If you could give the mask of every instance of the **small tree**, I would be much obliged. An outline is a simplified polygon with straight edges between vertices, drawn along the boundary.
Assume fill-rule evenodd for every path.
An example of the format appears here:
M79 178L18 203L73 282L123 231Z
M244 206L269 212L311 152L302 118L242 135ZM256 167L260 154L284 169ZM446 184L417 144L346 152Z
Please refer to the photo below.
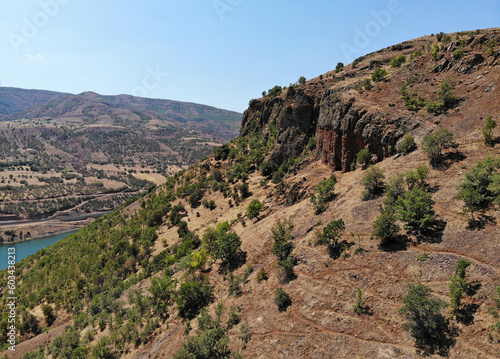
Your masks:
M369 90L373 87L370 79L369 78L365 78L363 81L363 88L368 91Z
M322 213L326 208L326 203L331 202L335 197L334 188L337 181L335 174L331 174L330 178L324 180L320 182L316 188L317 193L311 195L311 202L312 202L317 214Z
M180 287L177 293L176 302L180 317L191 319L197 316L200 310L208 304L212 297L212 288L209 284L207 279L202 276L195 276L190 279L187 279Z
M358 287L357 290L356 297L356 301L353 307L354 312L358 315L369 314L370 310L368 306L364 303L363 297L363 293L362 289Z
M337 259L340 255L341 246L339 242L345 229L345 225L344 220L340 219L330 221L323 229L323 231L318 233L318 243L321 244L326 245L330 256Z
M402 54L398 54L390 63L391 67L399 68L400 66L406 62L406 56Z
M398 198L396 203L397 207L397 212L399 215L401 220L407 223L405 226L406 229L415 230L423 230L429 227L434 221L434 212L433 208L434 202L431 195L420 188L416 187L408 191Z
M496 128L497 124L495 120L492 116L488 116L485 121L485 124L483 128L483 137L484 143L488 146L493 147L494 143L492 135L493 129Z
M278 220L275 226L271 228L272 236L274 240L272 252L279 260L284 260L290 256L293 248L293 234L292 236L293 225L291 222Z
M414 138L411 134L406 134L403 138L401 145L400 144L399 152L404 154L405 155L409 154L411 152L417 148Z
M475 223L474 213L480 209L487 206L491 203L498 202L500 197L500 173L496 173L500 167L500 157L487 156L486 158L465 174L465 177L459 185L459 190L456 198L464 200L464 211L470 215L469 221L472 227Z
M455 274L450 277L450 282L448 286L450 291L450 308L453 313L457 314L461 308L461 300L464 292L466 292L470 285L470 281L465 280L466 273L466 269L473 263L465 259L460 259L455 270Z
M440 299L434 298L430 295L430 288L422 284L411 284L410 282L408 291L406 295L403 299L404 304L399 312L406 318L405 329L409 331L416 340L418 345L424 345L442 336L442 327L444 323L444 319L440 312L446 307L446 303Z
M170 277L159 278L157 277L151 277L151 285L149 290L152 295L151 303L153 308L155 312L160 318L165 319L168 317L168 308L173 302L172 298L175 292L175 287Z
M56 318L55 313L54 315L54 310L52 306L47 304L43 304L42 307L42 311L44 315L47 326L49 326L49 327L55 322Z
M258 218L259 215L263 209L263 205L259 200L255 199L250 202L251 203L247 206L246 213L247 217L251 219L256 218Z
M366 170L362 179L361 180L361 184L365 187L365 191L363 191L362 198L364 201L373 199L382 193L384 188L384 184L383 180L385 177L383 170L376 166L371 166Z
M338 62L336 66L336 70L335 68L336 73L337 73L341 72L344 68L344 64L342 62Z
M365 169L367 165L368 165L371 159L371 155L368 149L362 149L357 153L356 158L357 163L361 164Z
M230 268L238 264L242 257L243 253L241 250L241 238L234 232L229 232L229 225L225 222L219 224L216 229L208 228L205 232L203 238L203 242L208 251L214 259L221 259L221 267L226 268Z
M377 68L373 71L372 75L372 79L374 82L378 82L384 80L385 76L388 74L386 70L382 68Z
M286 311L288 307L292 304L292 302L289 295L284 291L282 287L278 287L275 292L275 297L274 301L277 306L279 311L282 312Z
M304 85L306 82L306 78L303 76L302 76L298 79L298 83L302 85Z
M422 145L423 150L426 152L430 160L431 165L436 165L440 163L442 159L442 150L452 147L456 147L456 145L453 141L453 135L448 129L442 128L434 132L426 135L423 140Z
M386 247L391 245L395 243L400 233L400 229L396 222L397 219L393 209L386 206L380 208L380 215L373 224L373 230L372 235L379 238L381 240L380 245L382 247Z

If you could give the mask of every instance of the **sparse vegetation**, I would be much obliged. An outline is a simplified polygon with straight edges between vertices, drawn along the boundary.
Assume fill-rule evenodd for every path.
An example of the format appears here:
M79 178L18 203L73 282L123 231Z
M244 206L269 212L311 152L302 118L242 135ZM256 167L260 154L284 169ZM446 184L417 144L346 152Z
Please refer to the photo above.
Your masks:
M400 66L406 62L406 56L402 54L398 54L394 59L392 59L390 63L391 67L397 68L402 67Z
M311 194L311 201L315 209L316 214L322 213L326 208L326 204L331 201L335 198L334 188L337 181L335 174L331 174L330 178L324 180L320 182L316 188L316 194Z
M403 138L402 142L399 148L399 152L405 155L406 155L413 151L417 148L414 138L411 134L406 134Z
M287 309L292 303L291 299L288 293L285 292L282 287L278 287L275 292L275 297L274 301L278 308L279 312L283 312L287 310Z
M362 198L365 201L373 199L380 195L384 189L384 184L383 180L385 177L383 170L376 166L370 166L365 172L361 181L361 184L364 186L365 190L363 191Z
M488 156L465 174L465 177L459 185L459 190L456 198L464 200L464 210L469 216L469 223L470 227L474 228L476 224L474 213L483 208L487 207L493 203L500 203L500 157Z
M450 293L450 308L453 314L457 315L462 308L462 304L461 302L463 294L467 291L470 286L471 282L465 279L466 273L466 269L473 263L465 259L461 259L458 263L454 274L450 278L450 282L448 285Z
M428 112L434 115L439 115L451 108L454 107L458 100L454 94L455 85L453 81L449 79L445 79L440 85L438 92L438 102L430 102L430 101L426 103L426 108Z
M436 341L441 342L445 333L443 329L446 325L445 319L441 314L442 310L446 307L446 303L439 299L432 297L430 288L422 284L414 284L410 283L408 291L403 300L404 304L399 312L406 318L405 329L409 331L416 340L418 346L423 347L434 346Z
M384 80L387 74L388 74L386 70L382 68L377 68L373 71L372 76L372 80L375 82L379 82Z
M263 205L259 200L255 199L251 201L247 207L246 212L247 217L251 219L255 218L259 218L258 217L262 211L264 206Z
M496 121L492 116L488 116L485 121L485 123L483 127L483 140L486 145L492 147L494 146L494 143L492 133L494 129L495 129L497 125Z
M431 165L435 166L440 164L442 161L442 150L452 147L456 147L456 145L453 141L453 134L447 129L443 128L431 133L427 134L423 139L422 144L422 148L427 154L430 160Z
M342 245L340 241L342 237L343 233L345 229L345 224L342 218L338 220L332 220L324 227L322 231L318 232L317 236L318 236L317 240L318 244L326 245L329 255L333 258L338 258L342 251Z

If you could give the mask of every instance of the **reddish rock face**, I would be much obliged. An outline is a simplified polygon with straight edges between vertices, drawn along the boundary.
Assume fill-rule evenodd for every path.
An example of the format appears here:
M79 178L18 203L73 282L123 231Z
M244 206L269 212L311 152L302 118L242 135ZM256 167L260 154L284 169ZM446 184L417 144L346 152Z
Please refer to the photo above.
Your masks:
M388 155L388 146L394 147L398 139L417 125L408 119L400 118L391 118L391 114L377 113L372 113L361 107L356 105L354 99L345 100L340 98L337 93L326 90L321 103L316 134L317 152L322 161L330 165L335 170L349 171L351 164L356 161L356 156L359 151L365 148L372 154L372 161L377 162Z
M364 148L368 149L372 155L372 162L378 162L388 155L388 146L395 148L397 140L418 125L407 118L396 118L389 113L371 112L356 103L354 98L344 99L335 91L327 89L321 96L306 95L302 90L290 88L284 96L255 100L250 103L248 110L244 112L241 136L250 136L256 132L260 132L264 137L268 135L266 124L275 123L278 129L278 134L274 148L269 154L266 160L274 162L278 167L285 161L300 155L311 137L316 136L316 155L335 170L349 171L352 163L356 160L357 153Z

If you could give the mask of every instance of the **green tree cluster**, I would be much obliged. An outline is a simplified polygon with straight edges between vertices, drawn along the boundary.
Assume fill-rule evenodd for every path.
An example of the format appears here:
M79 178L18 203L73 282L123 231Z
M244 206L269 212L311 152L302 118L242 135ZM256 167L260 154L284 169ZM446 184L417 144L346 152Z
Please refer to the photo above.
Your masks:
M216 229L208 228L205 232L203 238L203 242L208 251L213 258L221 260L221 268L230 269L238 265L241 261L244 254L241 249L241 239L236 233L231 231L228 222L224 222L217 225Z

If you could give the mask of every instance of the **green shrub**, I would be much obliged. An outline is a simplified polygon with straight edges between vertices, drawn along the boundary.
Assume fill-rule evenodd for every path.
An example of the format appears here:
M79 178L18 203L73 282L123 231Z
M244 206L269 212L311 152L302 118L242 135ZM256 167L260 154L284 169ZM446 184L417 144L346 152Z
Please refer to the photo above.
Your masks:
M391 67L399 68L400 66L406 62L406 56L402 54L398 54L390 63Z
M453 55L454 59L459 59L463 57L465 52L464 48L462 47L460 47L453 51Z
M495 120L492 116L488 116L485 121L485 125L483 127L483 140L485 144L486 145L492 147L494 146L493 136L492 135L493 129L495 129L497 125L496 121Z
M431 54L432 58L434 61L438 61L439 57L438 58L438 53L440 49L439 45L436 42L436 45L435 43Z
M378 82L384 80L385 76L388 74L386 70L382 68L377 68L373 71L372 75L372 79L374 82Z
M418 111L425 106L425 102L422 97L418 94L409 94L407 84L403 84L401 91L402 97L404 101L405 108L406 108L411 111Z
M306 82L306 78L303 76L302 76L298 79L298 83L302 85L304 85Z
M363 291L358 286L356 296L356 302L353 306L353 308L354 312L358 315L369 314L370 311L368 306L365 305L363 298Z
M443 128L431 133L427 134L423 139L422 144L422 148L427 154L430 160L431 165L435 166L439 164L442 160L442 150L452 147L456 147L456 145L453 141L453 135L448 129Z
M283 312L287 310L287 309L292 303L290 296L280 287L278 287L275 292L275 297L274 301L278 308L279 312Z
M426 110L430 113L435 115L439 115L451 108L455 105L458 101L453 92L455 88L455 85L453 81L449 79L445 79L440 85L438 92L438 102L434 103L435 102L428 102L426 106Z
M379 167L375 166L370 166L365 172L362 179L361 178L361 183L365 188L362 195L362 200L365 201L373 199L383 193L384 188L384 184L383 180L385 176L383 172Z
M179 314L182 318L192 319L197 316L200 310L204 307L208 305L212 298L212 292L213 290L206 278L200 275L201 276L194 276L190 279L186 279L185 283L182 283L177 293L176 303Z
M465 174L465 178L461 182L458 187L458 191L457 198L464 201L464 211L470 215L469 222L473 228L475 222L474 213L479 210L488 206L493 203L500 203L500 172L497 171L500 169L500 157L487 156L486 158Z
M396 224L397 218L392 208L387 206L380 208L380 214L373 224L373 229L372 236L380 238L380 247L389 247L395 244L399 236L400 230L399 226Z
M411 134L406 134L403 138L402 142L399 148L399 152L405 155L409 154L411 152L417 148L414 138Z
M318 244L326 245L329 255L333 258L337 258L341 255L342 248L340 240L345 229L345 224L342 218L338 220L332 220L324 227L322 232L318 232Z
M257 273L256 278L258 283L262 282L264 280L268 280L268 275L264 267L262 267Z
M259 215L262 211L264 206L259 200L255 199L249 203L249 204L246 209L246 214L249 219L258 218Z
M363 88L368 91L369 90L373 87L370 79L369 78L365 78L363 81Z
M273 244L272 253L280 260L284 260L290 256L293 249L293 234L292 236L293 224L287 220L281 221L279 219L275 226L272 227L272 237L274 240Z
M47 326L52 326L56 319L56 317L54 313L54 310L52 306L47 304L43 304L41 308L44 315Z
M465 259L460 259L455 270L455 274L450 277L450 282L448 285L450 293L450 308L452 312L456 315L461 309L461 302L463 294L469 289L471 282L465 279L466 273L466 269L473 263Z
M361 164L364 167L366 167L370 161L371 159L371 155L368 149L362 149L357 153L356 158L357 163Z
M335 174L331 174L330 178L324 180L320 182L316 188L316 194L311 194L311 201L314 207L317 215L321 213L326 209L326 204L331 201L335 198L334 188L337 181Z
M211 256L215 259L221 259L221 267L226 268L231 268L239 264L244 253L241 250L241 238L234 232L229 232L229 226L227 222L219 224L216 229L208 228L205 232L203 238L203 242Z
M405 329L409 331L413 337L417 340L417 345L424 346L431 345L435 340L443 337L445 321L440 312L446 307L446 303L440 299L434 298L430 295L430 288L422 284L409 284L409 288L407 293L403 299L404 304L399 312L406 318Z
M401 220L407 223L405 226L406 229L415 230L424 230L434 223L434 212L433 208L434 202L431 195L420 188L416 187L408 191L399 197L396 203L397 207L397 212Z
M342 62L338 62L336 66L335 72L337 73L341 72L344 68L344 64Z
M281 93L283 89L281 86L276 85L276 86L269 90L267 94L267 97L272 97L279 96Z

